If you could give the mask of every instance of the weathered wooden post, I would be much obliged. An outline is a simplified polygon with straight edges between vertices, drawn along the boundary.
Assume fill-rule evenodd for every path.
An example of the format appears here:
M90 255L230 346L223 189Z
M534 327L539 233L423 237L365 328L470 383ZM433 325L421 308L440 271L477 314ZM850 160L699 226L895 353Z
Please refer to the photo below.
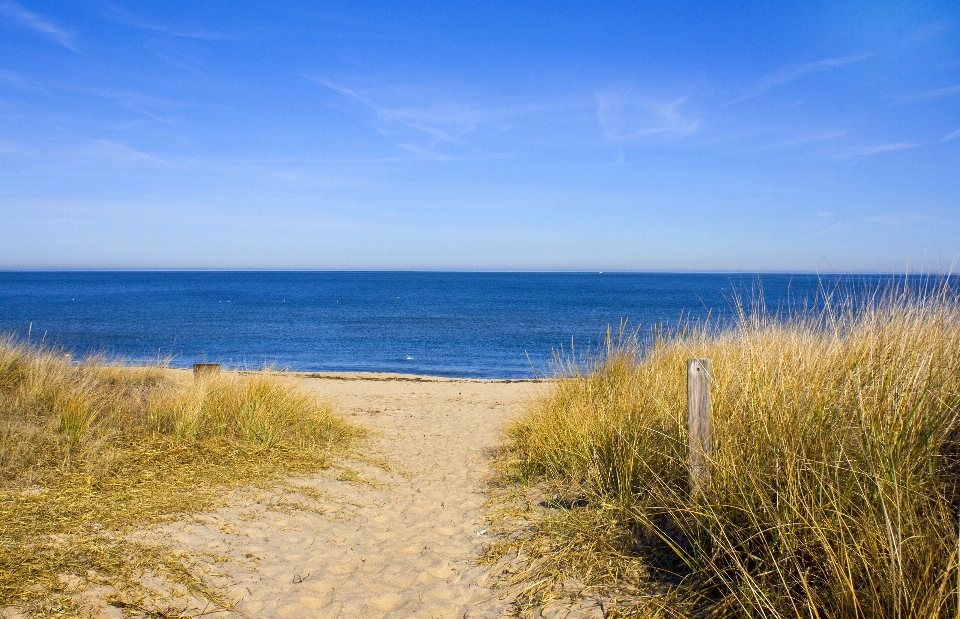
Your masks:
M194 379L198 380L205 377L219 373L220 369L220 363L195 363L193 366L193 371Z
M696 358L687 360L688 434L690 482L691 495L695 496L700 495L709 487L711 472L710 460L712 456L712 421L711 398L712 364L710 358Z

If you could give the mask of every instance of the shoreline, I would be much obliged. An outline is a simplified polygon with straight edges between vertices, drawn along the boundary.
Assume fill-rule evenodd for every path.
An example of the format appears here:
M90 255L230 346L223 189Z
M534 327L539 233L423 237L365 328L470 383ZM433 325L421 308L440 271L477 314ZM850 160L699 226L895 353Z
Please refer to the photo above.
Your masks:
M466 383L489 384L534 383L546 383L554 379L534 378L486 378L450 377L425 374L415 374L384 372L348 371L313 372L309 371L258 370L220 369L224 373L235 373L239 375L245 375L268 374L291 379L315 379L353 381L397 382L436 383ZM192 368L168 367L164 369L178 372L193 373ZM126 367L150 367L144 366L132 365Z

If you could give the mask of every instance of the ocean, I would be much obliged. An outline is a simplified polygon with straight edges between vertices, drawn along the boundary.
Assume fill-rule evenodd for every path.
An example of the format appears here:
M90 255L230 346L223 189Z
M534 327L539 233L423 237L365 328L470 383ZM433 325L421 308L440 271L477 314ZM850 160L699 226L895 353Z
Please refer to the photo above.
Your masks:
M622 322L642 337L653 328L707 320L716 325L733 317L737 301L781 312L816 302L819 291L847 287L876 290L889 276L820 276L813 274L761 274L422 272L221 272L209 271L70 272L0 272L0 331L23 340L59 347L78 357L95 354L136 364L162 362L178 368L206 361L237 369L277 368L298 371L364 371L481 378L526 378L550 374L553 352L598 350L609 325L616 332Z

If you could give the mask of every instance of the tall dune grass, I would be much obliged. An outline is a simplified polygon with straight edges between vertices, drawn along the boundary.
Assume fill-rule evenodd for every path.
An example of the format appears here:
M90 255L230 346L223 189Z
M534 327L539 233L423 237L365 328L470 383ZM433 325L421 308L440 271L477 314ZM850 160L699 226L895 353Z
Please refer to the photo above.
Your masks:
M538 485L550 495L525 532L501 544L500 553L513 549L538 559L513 579L526 583L526 602L537 603L569 576L631 594L619 606L624 615L740 617L948 617L960 613L960 583L957 504L960 499L960 304L953 288L943 283L925 291L894 291L783 319L742 313L738 323L720 330L691 330L666 336L643 348L632 338L608 342L607 352L587 366L576 364L509 428L501 462L505 478L515 484ZM692 499L687 474L685 361L693 356L713 358L714 447L711 486Z
M0 609L11 604L34 616L84 613L64 583L80 578L90 585L110 585L135 597L145 594L137 586L143 572L161 573L195 593L217 598L193 569L161 547L128 540L123 534L151 522L211 509L223 503L226 490L252 483L269 483L281 476L325 467L332 452L345 446L360 431L334 415L331 407L267 374L239 375L226 373L195 381L182 373L159 367L136 368L112 365L99 358L74 362L60 351L31 347L7 338L0 342Z

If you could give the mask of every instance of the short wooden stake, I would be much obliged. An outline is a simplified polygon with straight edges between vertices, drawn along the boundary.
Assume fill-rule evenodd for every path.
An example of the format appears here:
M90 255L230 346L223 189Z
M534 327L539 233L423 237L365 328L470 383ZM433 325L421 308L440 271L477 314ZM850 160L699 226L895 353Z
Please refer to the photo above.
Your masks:
M710 358L696 358L687 360L687 385L688 409L687 413L689 457L690 487L692 496L701 495L710 485L711 469L710 460L712 456L712 424L711 391L712 364Z
M193 365L193 374L195 380L219 373L220 369L220 363L197 363Z

